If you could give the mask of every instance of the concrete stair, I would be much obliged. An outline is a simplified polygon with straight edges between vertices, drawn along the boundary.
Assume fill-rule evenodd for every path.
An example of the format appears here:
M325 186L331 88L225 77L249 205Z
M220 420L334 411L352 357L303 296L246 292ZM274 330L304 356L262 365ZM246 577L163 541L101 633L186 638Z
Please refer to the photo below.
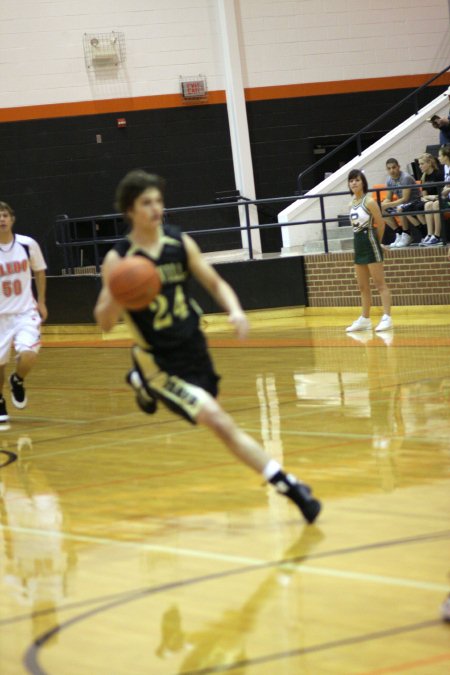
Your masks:
M353 235L352 228L349 226L340 227L331 225L327 227L328 243L329 252L354 251L353 240ZM309 241L304 244L303 251L305 254L324 253L324 245L323 238Z

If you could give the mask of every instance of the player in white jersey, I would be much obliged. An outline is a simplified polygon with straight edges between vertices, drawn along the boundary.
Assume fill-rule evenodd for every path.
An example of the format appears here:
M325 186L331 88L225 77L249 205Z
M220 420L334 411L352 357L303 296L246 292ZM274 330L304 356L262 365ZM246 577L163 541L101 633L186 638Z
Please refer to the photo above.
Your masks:
M13 228L15 218L13 209L6 203L0 201L0 423L5 423L9 419L3 394L5 375L5 367L9 360L10 349L13 344L17 356L15 372L10 375L9 381L13 404L20 409L26 406L27 400L24 384L24 379L34 365L40 346L40 324L48 317L45 299L46 283L46 264L39 246L32 238L14 233ZM36 302L32 290L32 273L33 271L38 296Z

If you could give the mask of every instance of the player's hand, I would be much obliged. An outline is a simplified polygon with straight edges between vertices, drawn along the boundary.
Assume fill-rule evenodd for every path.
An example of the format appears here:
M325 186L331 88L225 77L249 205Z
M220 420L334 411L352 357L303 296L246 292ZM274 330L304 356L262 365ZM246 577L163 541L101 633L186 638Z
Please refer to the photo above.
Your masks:
M48 311L45 303L41 301L39 302L38 303L38 310L42 320L42 322L45 322L48 317Z
M234 326L236 334L239 339L245 339L248 333L249 329L249 324L246 316L243 311L235 311L230 313L228 321Z

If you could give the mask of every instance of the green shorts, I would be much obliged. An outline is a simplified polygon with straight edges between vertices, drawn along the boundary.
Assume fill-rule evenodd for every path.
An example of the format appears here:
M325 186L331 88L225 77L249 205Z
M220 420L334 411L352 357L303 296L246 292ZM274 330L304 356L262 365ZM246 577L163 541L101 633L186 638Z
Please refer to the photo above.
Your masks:
M383 262L383 254L381 246L379 242L377 234L374 229L367 229L354 233L354 260L355 264L366 265L373 263Z

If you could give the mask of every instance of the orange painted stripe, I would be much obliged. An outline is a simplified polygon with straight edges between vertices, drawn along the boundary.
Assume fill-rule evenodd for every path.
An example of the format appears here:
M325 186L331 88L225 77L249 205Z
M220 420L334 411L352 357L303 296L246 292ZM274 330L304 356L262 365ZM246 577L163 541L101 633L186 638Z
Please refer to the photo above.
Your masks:
M291 338L281 339L259 338L251 338L241 341L235 338L208 338L208 345L213 348L230 348L235 349L252 348L338 347L359 348L385 348L385 344L379 336L372 337L366 344L358 342L349 337L344 336L340 338L313 338L297 339ZM43 346L47 348L71 348L75 347L110 348L130 347L135 342L127 337L115 340L104 340L98 339L94 340L58 341L44 341ZM450 347L450 337L423 338L419 336L409 337L395 336L391 347Z
M62 103L15 107L0 108L0 122L9 122L36 119L45 119L113 113L182 107L197 105L213 105L226 103L225 91L220 90L209 91L207 101L186 104L180 94L170 94ZM415 88L426 82L434 74L422 74L335 81L331 81L245 88L246 101L270 100L301 97L408 88ZM439 86L450 85L450 73L446 73L432 84Z
M6 122L67 117L76 116L95 115L109 113L121 113L133 111L182 107L192 107L192 105L200 105L225 103L226 99L224 90L209 91L207 102L185 103L181 94L170 94L150 96L97 100L52 104L6 108L0 108L0 122Z
M285 85L270 87L258 87L246 89L246 100L251 101L324 95L371 91L411 88L415 88L420 86L433 76L433 74L422 74L420 75L409 75L385 77L348 80ZM446 73L434 82L432 86L444 86L450 84L450 73Z
M362 675L385 675L392 673L404 672L411 669L444 662L450 660L450 651L430 658L422 659L397 665L395 666L379 669L361 674ZM427 672L430 673L429 669Z

